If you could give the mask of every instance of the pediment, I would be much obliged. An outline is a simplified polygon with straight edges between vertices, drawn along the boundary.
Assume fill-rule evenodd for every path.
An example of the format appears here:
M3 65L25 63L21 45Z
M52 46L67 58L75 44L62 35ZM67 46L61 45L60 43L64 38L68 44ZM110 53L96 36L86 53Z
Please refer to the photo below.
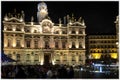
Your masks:
M12 18L11 18L4 22L12 22L17 23L21 23L23 22L19 20L21 19L18 19L14 17Z
M74 24L73 22L71 26L79 26L83 25L79 22L74 22Z

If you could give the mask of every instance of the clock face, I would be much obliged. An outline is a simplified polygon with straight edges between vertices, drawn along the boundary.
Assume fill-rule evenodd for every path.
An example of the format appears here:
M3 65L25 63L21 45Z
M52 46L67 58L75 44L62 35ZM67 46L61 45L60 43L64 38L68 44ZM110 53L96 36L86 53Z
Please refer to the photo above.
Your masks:
M50 33L53 27L52 23L50 22L52 21L46 20L48 21L43 21L42 24L42 31L48 33Z

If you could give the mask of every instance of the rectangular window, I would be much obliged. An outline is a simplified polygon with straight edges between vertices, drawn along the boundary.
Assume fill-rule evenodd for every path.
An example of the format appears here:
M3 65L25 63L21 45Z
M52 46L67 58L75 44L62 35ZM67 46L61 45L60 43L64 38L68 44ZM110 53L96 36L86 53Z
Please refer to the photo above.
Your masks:
M57 53L56 57L56 61L60 61L60 57Z
M26 41L26 45L28 49L30 46L30 41Z
M30 59L30 54L27 54L26 59L28 62Z
M35 54L34 58L34 62L37 63L39 62L39 55L37 54Z
M45 48L48 49L49 49L49 42L47 40L45 43Z
M79 61L82 61L82 57L83 56L79 55Z
M72 61L75 61L75 57L76 56L72 55Z
M17 40L17 42L16 47L20 47L20 40Z
M8 47L11 47L11 41L12 40L8 39Z

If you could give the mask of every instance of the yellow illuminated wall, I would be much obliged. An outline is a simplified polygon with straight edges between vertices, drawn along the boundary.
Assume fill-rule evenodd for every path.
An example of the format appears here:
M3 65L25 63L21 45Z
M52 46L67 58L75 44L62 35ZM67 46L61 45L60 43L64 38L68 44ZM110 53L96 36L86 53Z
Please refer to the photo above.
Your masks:
M111 53L110 56L111 54L111 58L116 59L117 59L118 55L117 57L117 53Z
M92 58L95 59L100 59L101 55L101 53L92 53Z

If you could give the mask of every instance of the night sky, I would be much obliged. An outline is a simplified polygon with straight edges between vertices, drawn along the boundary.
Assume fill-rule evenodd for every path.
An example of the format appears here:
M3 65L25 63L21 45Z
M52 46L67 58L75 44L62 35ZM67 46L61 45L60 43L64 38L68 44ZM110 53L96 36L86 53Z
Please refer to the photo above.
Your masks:
M116 1L98 2L89 1L83 2L84 1L68 2L64 2L60 1L54 2L53 1L51 2L45 1L46 5L47 4L49 16L52 20L53 22L58 23L58 19L61 18L62 18L68 14L71 16L72 14L73 13L76 18L77 19L82 16L84 18L86 26L86 34L115 34L115 25L114 21L116 20L116 15L117 17L119 10L118 12L119 3ZM34 16L35 22L37 22L37 6L40 1L38 2L33 1L31 2L17 2L8 2L2 1L1 5L2 21L5 14L10 12L10 13L14 12L14 8L19 13L23 10L25 14L25 21L30 22L31 20L31 16Z

